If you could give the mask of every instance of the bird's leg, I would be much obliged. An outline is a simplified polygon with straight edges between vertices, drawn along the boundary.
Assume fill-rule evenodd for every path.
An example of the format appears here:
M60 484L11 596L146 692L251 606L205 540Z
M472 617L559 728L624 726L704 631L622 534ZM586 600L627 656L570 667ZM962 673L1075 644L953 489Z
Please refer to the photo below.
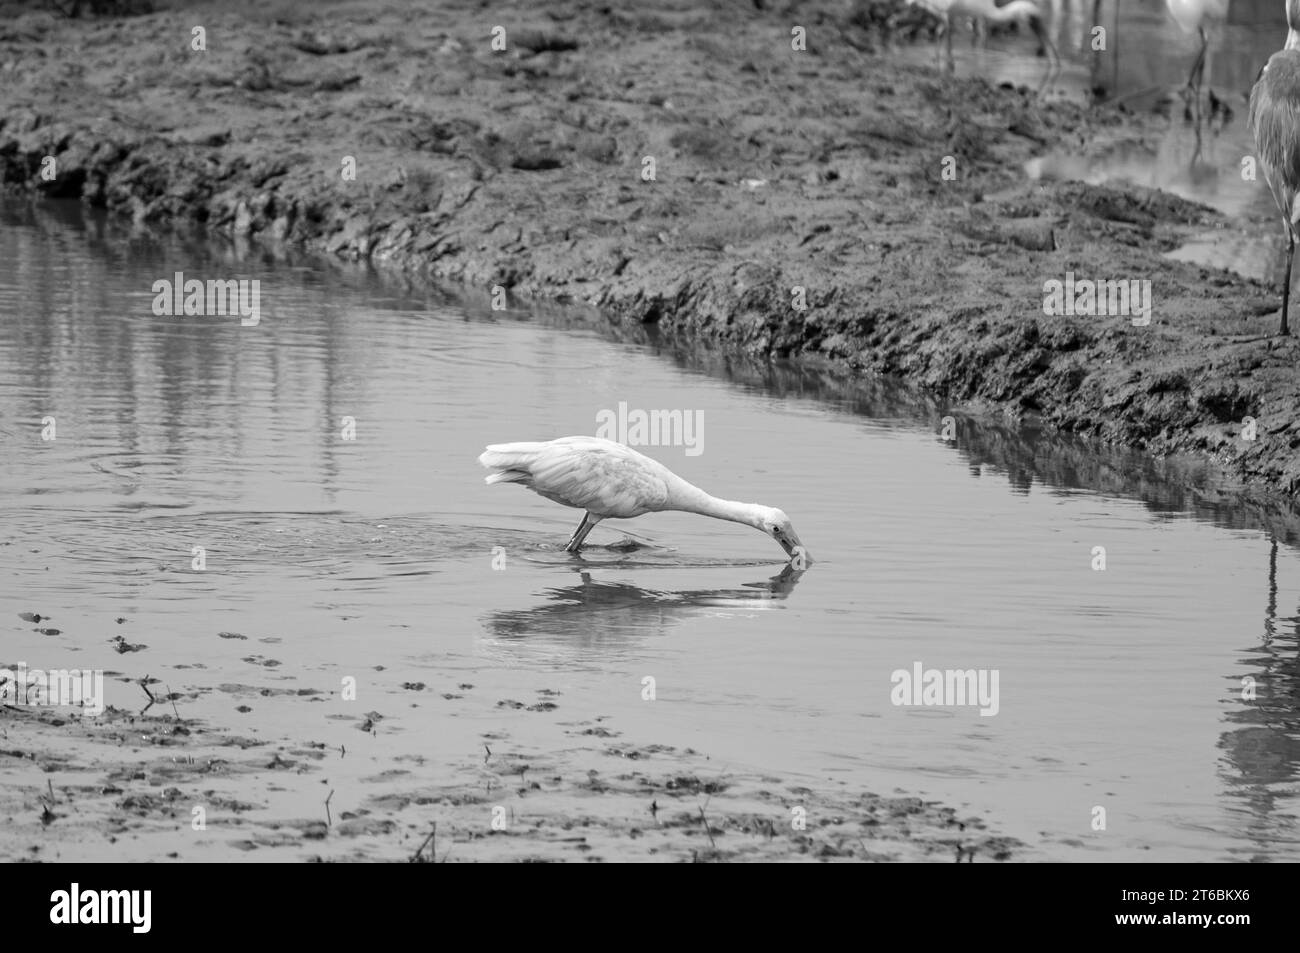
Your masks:
M1204 27L1198 29L1201 42L1197 57L1193 64L1187 80L1187 88L1194 90L1199 88L1208 40Z
M1201 122L1200 101L1201 86L1208 44L1208 37L1204 27L1200 27L1199 32L1201 43L1197 56L1188 79L1188 87L1191 92L1193 103L1193 117L1198 130Z
M1288 316L1289 297L1291 282L1292 266L1295 253L1295 232L1289 225L1288 230L1288 256L1284 282L1280 329L1279 334L1283 336L1289 336Z
M955 64L953 52L952 36L955 23L952 13L950 12L947 19L947 26L945 32L947 62L948 72L955 74Z
M566 552L578 552L587 536L594 527L598 521L591 518L590 513L584 513L584 516L579 526L575 531L573 535L564 548Z
M1040 43L1046 59L1047 67L1037 92L1040 97L1058 73L1060 68L1059 54L1042 20L1035 15L1029 21L1029 25L1035 36Z
M589 514L584 511L584 515L579 525L565 546L563 551L572 552L576 552L581 545L581 543L590 529L589 524Z

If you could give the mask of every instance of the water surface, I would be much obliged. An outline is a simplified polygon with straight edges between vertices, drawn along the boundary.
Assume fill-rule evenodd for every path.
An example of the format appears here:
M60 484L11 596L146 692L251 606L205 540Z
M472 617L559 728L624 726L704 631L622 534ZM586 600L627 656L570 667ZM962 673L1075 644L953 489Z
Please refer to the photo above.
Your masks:
M643 328L612 335L587 313L506 311L345 271L177 238L161 240L67 210L8 207L0 235L0 543L0 662L154 675L183 697L181 713L263 737L309 737L352 752L329 768L337 805L394 762L474 759L485 733L508 732L535 714L498 707L449 717L403 686L416 681L439 693L470 682L490 700L554 688L564 719L610 717L631 742L694 748L729 768L945 800L1034 845L1032 856L1104 860L1300 859L1296 772L1300 759L1300 569L1292 514L1238 505L1208 471L1186 470L958 416L955 442L938 438L940 407L889 383L674 351ZM785 508L817 561L806 573L789 571L776 544L747 528L674 513L600 525L583 560L558 552L580 515L512 486L485 487L475 458L485 443L594 432L598 412L619 406L703 412L702 453L666 446L646 450L711 493ZM1000 713L892 706L890 674L920 661L927 667L999 670ZM180 270L199 277L260 279L263 319L153 316L151 284ZM321 780L284 778L284 800L319 802ZM109 704L139 706L139 687L110 678ZM343 678L359 678L363 697L351 709L336 698ZM381 713L383 730L363 735L340 719ZM60 634L44 635L19 612L48 614ZM327 693L315 699L266 691L306 687ZM44 417L57 419L57 439L41 439ZM1095 806L1108 812L1105 832L1091 829ZM1258 683L1258 700L1242 700L1245 676ZM1107 570L1092 570L1096 546L1107 550ZM206 570L193 569L193 546L206 550ZM148 648L121 655L115 636ZM642 699L645 677L655 678L656 701ZM355 440L342 439L343 417L355 419ZM541 733L538 748L575 742Z

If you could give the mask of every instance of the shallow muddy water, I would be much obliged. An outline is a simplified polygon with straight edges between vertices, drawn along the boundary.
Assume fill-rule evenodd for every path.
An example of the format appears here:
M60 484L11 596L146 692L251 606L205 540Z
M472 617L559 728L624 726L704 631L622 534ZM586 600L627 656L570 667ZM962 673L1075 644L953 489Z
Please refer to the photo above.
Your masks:
M1275 548L1255 511L1166 483L1164 466L957 416L955 442L939 439L941 408L881 382L854 384L826 371L758 367L720 357L682 354L640 328L614 336L585 314L502 312L369 277L145 236L68 211L9 207L0 230L0 533L0 665L107 669L107 704L135 710L148 701L133 680L150 675L176 696L179 714L263 740L298 739L335 751L316 772L282 772L265 800L273 810L315 814L328 786L336 814L400 773L409 792L436 790L450 765L474 764L487 744L541 755L591 744L563 727L602 719L629 744L696 749L717 769L945 800L1030 845L1029 857L1086 860L1300 859L1297 767L1300 763L1300 560L1288 544ZM580 515L512 486L485 486L475 458L485 443L595 432L597 415L620 404L703 414L698 445L643 448L715 495L784 507L816 562L802 574L783 568L779 547L752 530L679 513L601 524L581 560L558 552ZM261 281L261 324L244 328L237 317L155 317L151 286L177 272ZM893 706L891 673L923 666L998 671L998 712ZM63 857L109 856L94 844L66 848ZM1257 681L1257 701L1240 697L1245 676ZM357 679L357 701L339 696L346 678ZM43 417L55 417L56 439L42 440ZM1106 547L1106 571L1092 570L1096 546ZM355 418L355 440L341 437L342 417ZM1106 808L1106 831L1092 830L1096 807Z

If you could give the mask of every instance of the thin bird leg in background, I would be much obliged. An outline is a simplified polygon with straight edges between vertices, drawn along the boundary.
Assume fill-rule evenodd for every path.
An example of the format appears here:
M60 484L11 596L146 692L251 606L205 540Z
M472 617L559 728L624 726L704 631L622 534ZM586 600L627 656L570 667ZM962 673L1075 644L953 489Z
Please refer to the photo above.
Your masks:
M1199 136L1201 121L1201 88L1208 45L1208 37L1204 27L1200 27L1199 32L1201 43L1197 58L1189 75L1187 86L1191 92L1193 101L1192 105L1194 122Z
M1042 46L1046 61L1046 70L1037 91L1037 95L1041 96L1059 73L1060 69L1059 54L1054 43L1041 20L1035 19L1030 21L1031 29Z
M1119 38L1120 31L1119 0L1115 0L1113 15L1113 27L1111 32L1112 78L1112 96L1118 96L1119 90Z
M596 524L596 521L592 520L589 513L584 513L584 516L579 526L569 541L564 548L567 552L577 552L581 547L587 536Z
M1189 169L1193 169L1200 160L1203 148L1203 129L1205 122L1201 106L1201 92L1207 47L1205 40L1205 32L1202 28L1201 35L1203 40L1201 50L1196 63L1193 68L1194 82L1191 86L1193 101L1193 117L1195 141L1195 147L1189 165ZM1191 76L1188 83L1192 82Z
M1281 318L1280 335L1289 336L1288 313L1290 288L1291 284L1292 267L1295 253L1295 230L1288 224L1288 256L1284 282Z
M1202 26L1199 30L1199 35L1201 42L1196 59L1189 73L1187 87L1194 89L1199 89L1201 74L1203 70L1208 40L1205 30Z

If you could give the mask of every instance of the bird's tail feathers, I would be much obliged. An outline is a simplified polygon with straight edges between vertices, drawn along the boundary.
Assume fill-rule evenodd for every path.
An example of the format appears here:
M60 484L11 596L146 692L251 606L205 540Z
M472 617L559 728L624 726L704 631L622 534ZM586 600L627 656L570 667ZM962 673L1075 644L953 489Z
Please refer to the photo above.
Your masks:
M477 460L483 467L496 471L484 479L487 484L502 483L526 483L531 480L531 464L545 445L537 442L517 442L505 444L489 445Z
M489 485L499 483L519 483L528 484L532 479L531 474L521 470L503 470L491 474L485 478L485 483Z

